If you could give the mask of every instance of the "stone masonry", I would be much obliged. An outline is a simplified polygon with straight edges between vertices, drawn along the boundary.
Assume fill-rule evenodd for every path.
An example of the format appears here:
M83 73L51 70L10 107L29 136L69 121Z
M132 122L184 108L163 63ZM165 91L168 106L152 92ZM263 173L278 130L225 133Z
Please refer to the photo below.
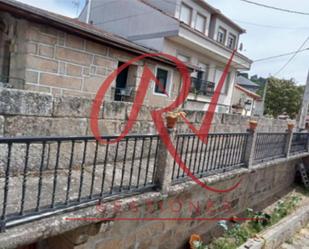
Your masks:
M5 20L5 24L12 30L10 37L12 41L11 61L10 70L10 83L15 88L50 93L54 96L59 96L68 95L72 96L93 97L96 95L97 91L104 81L118 66L118 62L125 62L136 57L137 55L110 46L103 43L98 42L55 28L50 25L37 23L22 19L18 19L5 12L0 12L0 19ZM172 66L149 59L136 62L129 66L127 85L132 86L136 92L145 64L155 74L156 67L161 65L170 70L173 74L171 90L169 96L153 94L153 82L147 92L145 103L151 105L156 103L160 105L165 105L171 102L176 97L179 90L180 79L178 71ZM113 100L114 96L115 79L106 96L106 100Z

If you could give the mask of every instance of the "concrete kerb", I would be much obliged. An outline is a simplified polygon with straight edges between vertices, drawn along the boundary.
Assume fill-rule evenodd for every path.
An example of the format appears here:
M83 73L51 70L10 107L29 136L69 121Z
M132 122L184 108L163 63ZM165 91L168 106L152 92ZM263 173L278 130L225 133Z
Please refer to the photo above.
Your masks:
M297 209L290 215L286 217L280 221L276 224L270 227L256 237L249 240L244 244L237 249L275 249L277 248L302 228L309 222L309 206L305 206Z

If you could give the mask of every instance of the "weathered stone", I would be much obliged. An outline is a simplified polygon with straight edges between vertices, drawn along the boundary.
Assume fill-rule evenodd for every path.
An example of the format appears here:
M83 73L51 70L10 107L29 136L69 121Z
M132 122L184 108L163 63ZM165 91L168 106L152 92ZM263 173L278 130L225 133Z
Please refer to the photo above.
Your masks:
M32 71L26 71L25 80L27 82L34 83L38 83L38 72Z
M105 77L91 76L93 77L89 77L85 78L84 83L84 88L82 89L83 91L96 93L101 85L102 85L105 80Z
M88 120L80 118L71 119L67 118L46 118L42 117L20 116L14 116L10 117L6 117L5 121L5 125L4 134L7 136L51 136L56 135L63 136L86 135L87 121Z
M151 111L155 108L153 108L149 106L141 106L138 113L137 120L148 121L152 121ZM126 120L128 120L132 109L133 104L129 103L127 103L126 106Z
M126 103L122 102L110 102L106 101L104 102L103 113L103 118L106 119L116 119L125 120L126 114Z
M89 54L82 51L77 51L72 49L60 47L57 47L56 52L56 58L62 60L70 62L73 62L77 64L84 65L90 65L92 62L92 58L93 56Z
M65 76L52 74L46 73L41 73L40 76L40 84L46 85L54 87L66 88L71 89L76 89L80 90L81 89L82 81L80 78L72 77Z
M91 109L93 103L91 99L78 97L64 96L66 97L59 97L54 99L54 103L53 116L58 117L90 117Z
M99 66L103 66L108 68L112 68L112 69L116 68L117 63L118 62L111 59L112 58L107 58L99 56L95 56L94 59L94 64Z
M51 116L52 110L52 97L50 94L38 93L27 91L11 89L6 89L2 88L0 91L0 114L19 115L44 116Z
M75 65L71 64L67 64L67 74L71 76L81 76L82 72L82 67L80 66Z
M107 53L107 47L104 46L98 43L97 43L87 40L86 43L86 50L90 52L95 54L106 55Z
M67 34L66 39L66 46L77 49L83 49L84 47L84 39L83 39L80 37L73 35Z
M51 58L53 58L54 54L54 48L50 46L48 46L40 45L38 49L38 51L39 55Z
M58 69L58 62L54 60L50 59L48 59L36 56L28 55L27 58L26 62L27 66L29 69L38 70L46 72L57 73Z

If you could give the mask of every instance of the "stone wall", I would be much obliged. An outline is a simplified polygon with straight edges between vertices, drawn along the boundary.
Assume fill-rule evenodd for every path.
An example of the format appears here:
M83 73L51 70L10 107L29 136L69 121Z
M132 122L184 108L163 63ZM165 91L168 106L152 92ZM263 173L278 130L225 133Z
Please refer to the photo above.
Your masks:
M204 180L213 187L223 189L229 187L241 179L241 183L237 189L227 193L216 193L205 190L193 182L189 182L177 185L171 188L167 195L163 196L158 192L152 192L105 203L98 208L92 207L72 213L67 213L64 217L81 218L90 217L94 219L123 218L145 218L158 220L109 220L98 222L94 221L92 225L89 225L90 221L66 221L60 216L53 217L46 221L38 221L12 231L4 238L0 238L3 245L18 245L18 241L26 236L34 241L40 239L44 249L142 249L187 248L190 235L194 233L202 235L204 241L209 241L213 236L224 231L217 224L218 220L159 220L165 218L219 218L228 218L234 215L241 217L246 217L244 211L248 208L260 209L272 202L289 189L294 180L295 166L298 160L289 161L283 160L273 161L271 165L258 166L251 169L242 169L231 172L205 178ZM22 235L18 235L18 231L23 231ZM51 237L45 241L41 239ZM79 228L74 230L74 226ZM49 224L47 229L46 224Z
M42 93L23 90L0 88L0 135L5 136L75 136L91 135L90 120L90 114L92 103L92 99L75 96L54 96L49 93ZM115 135L120 134L128 119L132 107L132 103L124 102L115 102L105 101L101 109L98 120L102 135ZM248 126L248 122L249 118L236 115L226 114L215 114L211 128L211 132L245 132ZM154 108L145 105L141 107L136 123L132 129L131 134L151 134L156 133L150 113ZM286 130L288 121L265 118L255 118L258 122L258 130L268 132L282 132ZM201 111L197 111L185 110L188 119L198 127L200 125L205 112ZM176 127L178 132L189 132L187 125L180 121Z
M0 91L0 134L5 137L28 136L81 136L92 135L90 124L90 114L92 103L92 99L73 96L54 96L49 93L42 93L23 90L1 88ZM105 101L102 106L98 119L100 131L102 135L118 135L123 131L128 119L132 107L132 103L122 102L115 102ZM212 122L211 128L211 132L245 132L248 127L248 118L235 115L223 114L216 114ZM129 134L157 134L150 112L155 108L147 106L142 106L136 122ZM22 143L15 143L12 145L11 164L10 170L14 172L21 172L25 166L26 148L26 142ZM28 157L28 166L29 170L38 170L41 166L41 157L43 150L42 143L40 143L30 145ZM258 127L260 131L285 131L287 126L286 121L260 118ZM49 142L46 146L45 156L43 169L49 170L55 167L56 154L57 150L57 142ZM69 168L72 143L68 142L62 142L59 152L59 169L65 169ZM80 168L83 163L84 141L79 141L74 148L73 165ZM204 112L198 111L185 110L187 117L196 127L200 126ZM92 166L95 152L95 140L87 141L86 158L84 164ZM6 166L7 162L8 145L4 144L0 146L0 174ZM182 133L191 132L188 127L184 122L179 122L176 128L178 133ZM115 156L115 144L109 146L109 153L108 162L113 161ZM123 150L125 145L124 140L119 146L119 151L116 159L120 162L123 157ZM139 155L141 143L137 143L136 154ZM99 164L104 162L104 157L98 157ZM99 149L102 153L105 149L104 145L100 145ZM132 153L127 153L127 161L133 156ZM153 156L155 152L154 144L150 155ZM130 143L129 150L134 145Z
M93 97L108 75L118 68L118 62L125 62L136 57L137 55L83 37L54 28L50 25L37 23L22 19L18 19L5 12L0 12L0 17L10 29L10 37L12 44L10 74L10 83L15 88L50 93L55 96L59 96L68 95L72 96ZM168 65L149 59L145 59L137 62L130 66L127 85L132 87L136 90L145 65L156 75L156 67L161 66L170 70L173 76L169 96L163 95L157 95L153 93L153 83L149 88L145 99L148 104L158 103L163 105L171 102L178 94L180 80L178 71L174 68ZM113 100L115 91L115 79L106 96L109 100Z

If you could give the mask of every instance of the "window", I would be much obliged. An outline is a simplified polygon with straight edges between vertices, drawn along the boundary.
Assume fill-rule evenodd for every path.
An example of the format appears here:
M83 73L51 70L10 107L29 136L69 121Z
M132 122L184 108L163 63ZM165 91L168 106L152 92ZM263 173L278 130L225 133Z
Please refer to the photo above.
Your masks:
M168 78L169 74L168 70L163 69L161 68L157 68L156 77L159 80L160 84L161 85L155 84L155 93L163 94L167 94L168 89Z
M195 29L200 32L203 33L205 33L206 27L206 17L203 16L199 14L197 14L196 18Z
M235 48L235 44L236 38L233 34L229 34L227 43L227 47L231 49L234 49Z
M6 83L9 82L10 62L10 41L8 38L8 37L5 24L0 20L0 65L0 82Z
M217 37L217 41L220 43L224 44L225 43L226 35L226 30L220 27L218 31Z
M191 24L192 10L191 8L186 5L182 4L181 6L180 15L180 20L185 23L189 25Z

